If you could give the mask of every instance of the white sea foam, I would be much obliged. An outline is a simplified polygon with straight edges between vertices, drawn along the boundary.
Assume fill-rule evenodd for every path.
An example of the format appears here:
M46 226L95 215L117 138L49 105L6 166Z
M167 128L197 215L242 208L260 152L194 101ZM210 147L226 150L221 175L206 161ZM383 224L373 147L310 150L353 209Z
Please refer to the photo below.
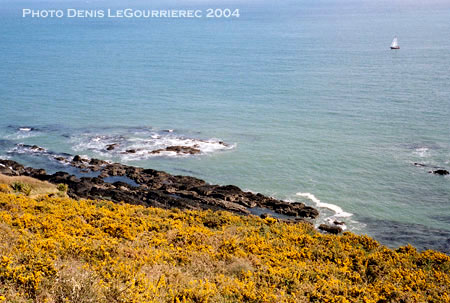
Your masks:
M0 155L0 160L10 160L11 158L11 156L7 155Z
M429 152L429 148L425 147L419 147L421 148L417 148L414 150L414 154L415 154L422 158L427 157L430 155Z
M5 136L6 139L17 140L33 137L39 135L39 131L36 131L31 128L27 127L20 127L16 132Z
M346 212L340 207L336 205L330 203L326 203L322 202L316 197L313 194L309 193L302 193L300 192L295 195L300 196L306 198L310 200L315 203L317 207L321 208L325 208L333 211L336 213L332 216L335 217L349 217L353 215L353 214Z
M56 153L52 151L50 151L44 148L36 146L27 145L19 143L20 144L16 144L16 146L11 149L7 151L7 153L12 155L17 154L25 154L38 156L47 157L48 159L55 160L63 164L67 164L73 157L68 154L60 153ZM6 157L10 158L9 156Z
M173 130L166 130L159 132L149 130L145 131L117 135L111 134L97 134L87 133L72 137L73 150L79 152L91 151L104 157L118 157L123 161L141 160L153 157L186 157L193 156L190 154L177 153L172 151L162 151L168 147L174 146L191 147L199 150L201 154L210 154L218 151L231 149L236 146L223 143L220 139L212 138L206 140L182 136L175 134ZM151 153L157 150L162 150L157 153Z
M86 161L90 161L92 159L87 155L78 155L82 160Z
M8 153L25 154L42 154L47 153L47 150L43 148L40 147L36 148L31 147L33 146L21 144L17 144L16 146L8 151Z
M347 230L347 226L344 222L337 220L336 219L333 215L332 217L329 217L325 219L326 222L331 225L336 225L342 228L342 230ZM338 224L334 223L337 221L341 222ZM354 222L353 220L352 222Z

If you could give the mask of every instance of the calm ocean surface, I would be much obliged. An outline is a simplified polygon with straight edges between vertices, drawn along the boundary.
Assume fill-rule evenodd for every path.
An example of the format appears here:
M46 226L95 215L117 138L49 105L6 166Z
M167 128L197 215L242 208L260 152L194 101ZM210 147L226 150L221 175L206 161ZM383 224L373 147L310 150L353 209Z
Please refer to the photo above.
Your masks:
M321 217L318 223L338 219L346 222L347 229L362 234L367 234L392 247L410 243L422 249L433 248L450 253L450 178L427 173L434 167L450 168L450 4L412 4L405 1L373 4L339 1L314 1L314 4L241 5L237 2L217 7L241 8L241 18L232 20L182 19L138 20L84 19L22 19L19 5L7 1L0 10L0 157L55 171L62 168L50 155L62 153L78 154L199 177L213 183L237 185L241 188L320 207ZM203 152L200 156L178 157L170 154L150 157L146 152L170 145L198 145ZM19 143L43 146L48 150L43 153L32 152ZM401 48L392 52L388 46L397 34ZM113 143L120 144L118 149L108 152L104 148ZM127 149L138 149L134 155L121 154ZM427 166L414 166L415 161ZM55 4L43 7L55 8Z

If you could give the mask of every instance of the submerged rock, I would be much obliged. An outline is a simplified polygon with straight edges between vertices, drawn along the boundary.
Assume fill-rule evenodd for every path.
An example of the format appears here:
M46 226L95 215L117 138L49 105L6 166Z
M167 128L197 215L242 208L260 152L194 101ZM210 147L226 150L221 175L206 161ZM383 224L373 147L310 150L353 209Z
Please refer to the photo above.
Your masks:
M197 154L201 153L201 150L197 148L193 147L185 146L170 146L163 149L159 149L151 151L152 154L158 154L162 152L168 152L166 151L175 152L178 154Z
M450 173L448 170L442 169L436 169L438 170L430 171L430 173L431 173L439 175L449 175Z
M35 152L45 152L46 150L46 149L41 147L37 145L31 145L19 143L19 144L15 145L18 147L26 149L29 149Z
M30 147L32 150L39 151L45 151L45 149L36 145L34 145Z
M115 144L110 144L106 146L106 150L109 151L111 151L115 149L118 145L119 144L113 143Z
M83 160L85 159L81 158L81 156L77 155L75 155L72 160L73 163L81 163L85 161Z

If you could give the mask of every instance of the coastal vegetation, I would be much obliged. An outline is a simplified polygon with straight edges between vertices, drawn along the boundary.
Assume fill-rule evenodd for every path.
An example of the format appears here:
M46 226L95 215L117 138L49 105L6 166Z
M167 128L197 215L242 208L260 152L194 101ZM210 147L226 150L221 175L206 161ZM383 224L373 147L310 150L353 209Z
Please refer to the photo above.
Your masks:
M11 180L0 186L0 302L75 302L79 303L100 302L329 302L450 302L450 256L431 250L420 252L411 246L389 249L369 237L347 232L341 235L321 234L306 222L292 223L283 222L271 217L241 216L227 212L170 210L97 200L76 200L53 193L29 196L13 189ZM55 187L57 192L64 190L63 186Z
M0 192L8 193L11 192L20 193L24 194L28 196L34 197L45 194L49 194L50 195L55 194L64 195L68 189L66 184L61 184L55 185L48 182L43 181L33 178L25 176L8 176L0 173Z

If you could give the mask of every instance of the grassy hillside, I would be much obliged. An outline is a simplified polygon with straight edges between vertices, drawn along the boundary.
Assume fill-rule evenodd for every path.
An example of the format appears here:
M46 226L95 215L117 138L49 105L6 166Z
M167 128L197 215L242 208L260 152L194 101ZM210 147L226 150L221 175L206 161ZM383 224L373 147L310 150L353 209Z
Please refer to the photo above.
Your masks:
M0 173L0 191L6 192L13 191L19 192L23 193L32 197L38 196L44 194L59 194L60 191L57 186L48 182L38 180L30 177L24 176L7 176Z
M224 212L167 210L112 203L105 201L76 201L72 199L46 196L34 198L21 195L4 193L8 188L3 185L0 189L0 302L191 302L450 302L450 259L447 255L433 251L419 253L411 246L392 250L380 245L371 238L348 233L338 236L320 234L307 224L285 224L271 218L243 217Z

